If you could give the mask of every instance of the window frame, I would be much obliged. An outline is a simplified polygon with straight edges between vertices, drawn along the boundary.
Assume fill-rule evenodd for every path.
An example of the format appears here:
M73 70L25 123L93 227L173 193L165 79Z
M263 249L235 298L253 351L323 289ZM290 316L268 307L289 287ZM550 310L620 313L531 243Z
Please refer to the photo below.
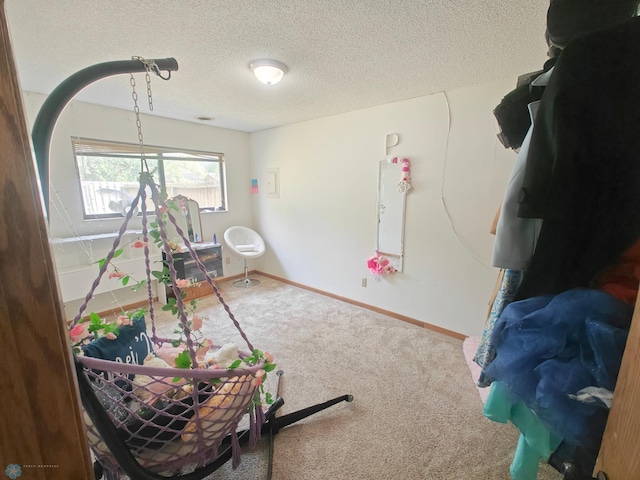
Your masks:
M142 158L141 144L76 137L71 138L73 156L83 220L98 220L122 218L122 214L117 212L88 214L83 188L79 161L79 157L95 157L127 159L140 162ZM208 152L197 150L173 147L166 147L144 144L144 155L149 161L157 162L158 168L154 176L156 182L162 190L166 189L166 180L164 163L175 161L196 162L200 161L218 164L220 183L220 206L198 206L201 213L228 212L226 169L224 154L217 152ZM175 154L187 155L185 157L175 156ZM155 214L151 210L148 214Z

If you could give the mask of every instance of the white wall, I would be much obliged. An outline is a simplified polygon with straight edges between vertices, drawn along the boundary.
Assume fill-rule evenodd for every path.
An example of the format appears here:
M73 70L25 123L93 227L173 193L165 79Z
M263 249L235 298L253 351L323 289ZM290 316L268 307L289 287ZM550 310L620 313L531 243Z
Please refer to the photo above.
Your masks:
M252 173L263 187L267 168L280 168L280 198L268 198L263 189L254 199L256 226L266 239L268 249L261 266L264 271L299 283L465 334L479 334L482 330L497 271L489 265L493 240L488 229L501 199L515 156L498 143L492 110L514 85L513 79L460 89L251 134ZM366 268L366 259L374 253L376 239L377 163L385 157L385 136L397 132L401 142L388 153L410 158L413 187L407 197L404 268L402 272L386 277L373 277ZM362 278L368 278L368 287L361 287Z
M282 127L251 134L143 115L142 122L145 143L225 153L230 212L202 214L205 240L216 233L221 242L223 230L236 223L255 227L265 238L268 252L249 266L299 283L465 334L480 334L498 270L489 265L493 237L487 232L500 200L516 155L498 144L492 110L514 85L513 78ZM82 221L70 137L75 136L136 143L138 138L133 112L73 102L63 111L52 138L51 159L52 201L49 236L60 237L117 231L122 221ZM401 142L388 153L408 157L412 163L412 188L407 197L404 270L390 277L374 278L366 268L366 259L374 253L376 242L377 163L385 157L385 136L397 132ZM266 197L266 169L280 168L280 198ZM25 105L30 126L45 97L38 94L24 93ZM242 261L229 255L231 263L223 265L227 276L242 272ZM258 178L260 193L250 194L250 178ZM362 277L369 279L367 288L361 286Z

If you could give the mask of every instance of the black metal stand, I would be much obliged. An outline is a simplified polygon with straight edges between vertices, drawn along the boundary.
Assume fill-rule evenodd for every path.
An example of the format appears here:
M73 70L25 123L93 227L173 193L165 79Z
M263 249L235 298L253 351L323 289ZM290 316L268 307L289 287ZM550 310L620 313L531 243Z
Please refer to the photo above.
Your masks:
M596 478L592 476L599 450L599 446L593 446L588 447L583 445L580 446L571 444L563 441L550 456L547 463L562 474L563 480L599 480L606 479L606 475L601 471ZM602 414L594 417L593 422L597 418L603 432L608 414L602 411Z
M269 433L268 438L269 442L268 449L268 463L267 480L272 480L273 462L273 457L275 446L275 442L274 438L276 431L275 433L273 429L269 429ZM276 394L276 401L280 401L282 397L281 396L281 380L283 373L282 369L276 372L277 379ZM275 420L275 416L277 412L274 412L273 419Z
M47 98L38 113L32 129L32 139L34 151L46 213L48 216L49 204L49 153L52 134L60 114L73 97L85 87L100 79L120 74L146 72L146 65L139 60L132 60L105 62L88 67L73 74L57 86ZM178 71L177 61L173 58L148 60L157 66L155 73L159 75L159 71Z
M597 477L592 477L591 475L586 473L574 464L570 463L565 463L561 472L564 480L607 480L607 476L603 472L599 472Z
M278 377L278 381L276 399L265 413L265 422L261 430L261 435L269 437L269 451L268 480L271 480L272 470L272 459L274 448L274 437L281 429L341 402L352 402L354 398L352 395L345 395L334 398L328 401L305 408L280 417L275 416L284 403L284 399L280 395L280 380L283 373L280 369L277 373ZM226 463L232 457L232 453L230 443L230 437L228 437L222 443L223 447L226 447L210 465L215 465L214 471ZM246 445L249 439L249 431L245 430L239 434L239 441L241 446Z

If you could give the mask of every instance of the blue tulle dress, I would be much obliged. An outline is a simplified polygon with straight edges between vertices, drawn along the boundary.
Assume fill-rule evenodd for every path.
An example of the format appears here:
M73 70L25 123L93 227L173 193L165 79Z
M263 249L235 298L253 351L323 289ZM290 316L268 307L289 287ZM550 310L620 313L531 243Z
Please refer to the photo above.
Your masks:
M630 305L600 290L580 288L570 290L554 296L535 297L508 304L493 329L491 340L497 355L484 371L486 378L503 383L515 399L523 401L551 433L568 442L578 445L597 446L601 441L604 423L597 420L607 408L602 402L584 403L570 397L585 387L596 386L613 391L619 370L633 311Z

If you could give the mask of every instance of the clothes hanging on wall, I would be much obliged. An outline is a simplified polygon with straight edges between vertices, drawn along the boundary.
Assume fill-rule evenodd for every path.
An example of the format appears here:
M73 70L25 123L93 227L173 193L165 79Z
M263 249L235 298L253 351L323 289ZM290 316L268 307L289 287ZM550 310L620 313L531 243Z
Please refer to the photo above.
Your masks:
M561 53L542 98L532 133L520 197L519 217L544 219L535 249L517 296L517 300L539 295L553 294L577 287L589 287L596 276L618 259L640 236L640 98L638 91L640 81L640 18L634 18L617 26L575 39Z
M540 460L549 458L561 443L561 439L548 430L540 421L535 413L527 407L525 403L512 394L503 382L495 381L492 385L486 404L483 410L484 415L495 422L504 423L512 422L520 431L520 435L512 463L510 467L510 472L512 480L536 480L539 467Z
M493 327L504 309L514 298L522 280L522 276L533 253L542 221L538 219L522 219L517 216L519 190L522 182L532 129L539 101L553 69L554 60L545 64L545 68L533 79L518 87L510 95L517 91L520 99L527 99L528 103L521 105L511 104L511 108L516 108L526 115L526 132L523 139L514 136L525 125L522 119L516 120L517 125L511 129L506 126L508 121L520 116L520 114L506 114L507 107L504 102L508 95L494 112L504 131L511 131L510 146L520 148L512 174L495 223L495 239L491 265L499 267L504 271L498 291L492 302L491 308L474 360L483 369L490 363L495 354L490 339ZM478 383L478 387L489 387L490 381L481 373ZM526 96L522 91L523 86L529 92Z
M638 7L638 0L551 0L547 13L547 33L549 42L560 47L566 46L569 42L578 37L584 36L598 30L616 25L634 16Z
M635 18L572 40L560 54L541 99L529 140L527 153L519 179L512 179L515 186L521 181L521 189L511 193L510 199L516 198L516 217L525 222L538 219L541 225L532 253L526 264L522 282L513 299L495 323L490 341L496 356L483 370L485 381L505 386L516 402L522 401L552 434L564 440L562 444L589 454L582 455L586 472L595 462L608 412L603 404L581 404L574 397L581 388L593 386L614 389L640 278L640 118L640 18Z
M497 225L492 257L492 265L501 268L517 270L526 270L534 251L542 223L542 219L534 218L522 218L518 216L520 192L526 168L532 133L535 123L540 100L534 100L527 105L527 111L530 119L529 128L523 140L505 192ZM532 81L531 85L542 97L542 93L546 87L553 72L552 66Z
M604 291L580 288L567 291L557 295L533 297L508 304L496 324L490 339L497 355L483 372L493 382L490 398L499 397L501 406L507 397L510 406L521 408L520 402L533 412L536 421L533 429L530 421L517 423L522 414L519 410L516 419L511 418L528 440L524 448L526 461L518 460L514 463L526 465L521 476L513 476L518 480L531 477L532 458L547 458L551 452L535 449L536 455L528 453L532 435L548 431L553 438L562 439L566 444L597 453L604 430L609 408L600 401L586 403L576 400L575 394L585 388L595 386L613 391L616 381L634 308ZM491 420L496 414L496 404L488 401L484 412ZM493 389L507 390L509 395L494 393ZM595 454L589 461L595 463Z
M542 219L520 219L517 214L519 193L525 169L532 129L540 99L552 73L555 59L550 59L534 79L529 79L505 97L499 106L494 111L504 133L511 132L508 145L503 141L504 147L519 148L518 155L495 223L495 239L491 264L504 270L498 292L493 300L490 312L473 361L484 369L496 355L490 340L493 328L505 307L513 300L522 280L523 274L533 253L540 230ZM477 383L479 387L488 387L491 382L482 372ZM514 100L504 103L511 96L517 98L520 103L526 99L527 103L519 104ZM525 125L524 139L517 136ZM521 112L507 114L508 109L517 109ZM515 121L516 125L511 128L507 125L510 120ZM526 117L526 123L521 117L522 112Z
M608 293L634 307L635 305L638 293L638 286L640 282L640 239L622 254L617 263L608 268L597 277L594 282L597 288Z
M495 327L491 339L498 355L485 370L487 376L505 383L511 392L535 412L546 427L556 435L575 444L599 442L599 438L588 421L597 410L607 407L601 403L583 403L569 397L585 387L596 386L613 391L633 311L631 306L602 291L578 288L557 295L535 297L512 303L506 307Z
M539 101L545 89L535 84L535 79L545 72L552 68L556 59L550 59L545 64L542 70L523 75L518 78L516 88L503 97L500 103L495 108L493 112L501 132L497 134L498 138L505 148L510 148L517 151L521 146L525 136L531 125L532 121L530 117L528 106L533 102Z
M484 370L491 362L495 357L495 350L491 340L491 336L495 325L505 308L512 302L516 292L521 282L523 272L519 270L514 270L506 269L503 273L498 291L496 295L475 355L473 360L477 364ZM491 384L491 380L486 377L483 370L479 377L477 384L480 387L487 387Z

